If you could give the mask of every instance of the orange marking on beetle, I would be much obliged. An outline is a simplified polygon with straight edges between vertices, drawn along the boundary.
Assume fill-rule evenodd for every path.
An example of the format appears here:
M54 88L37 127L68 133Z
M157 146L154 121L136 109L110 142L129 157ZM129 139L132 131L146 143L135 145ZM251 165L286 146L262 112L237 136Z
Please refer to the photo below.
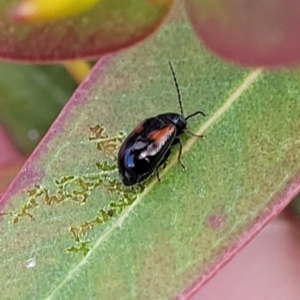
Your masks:
M134 133L137 134L141 133L144 129L144 125L143 124L144 122L140 124L134 129Z
M171 124L167 126L167 127L153 131L150 134L149 132L148 138L149 138L155 142L159 142L162 139L166 139L166 137L168 137L174 132L175 128L176 127L172 124Z

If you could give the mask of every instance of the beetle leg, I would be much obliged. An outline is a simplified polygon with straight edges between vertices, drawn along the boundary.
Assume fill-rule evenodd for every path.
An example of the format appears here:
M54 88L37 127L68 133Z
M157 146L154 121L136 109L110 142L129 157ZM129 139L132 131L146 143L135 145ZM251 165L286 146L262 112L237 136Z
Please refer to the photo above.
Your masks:
M160 183L161 181L159 174L159 172L157 168L156 170L156 174L158 182Z
M180 139L178 139L179 148L178 161L178 162L181 166L183 170L186 170L186 168L181 159L182 151L182 147L183 147Z

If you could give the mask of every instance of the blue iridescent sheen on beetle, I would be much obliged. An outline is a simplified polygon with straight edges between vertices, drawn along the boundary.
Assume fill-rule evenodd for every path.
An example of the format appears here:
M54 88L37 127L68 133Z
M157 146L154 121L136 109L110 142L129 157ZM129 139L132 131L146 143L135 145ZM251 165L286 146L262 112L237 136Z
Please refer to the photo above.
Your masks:
M147 119L142 122L129 134L120 147L118 155L118 168L121 179L124 185L129 186L142 182L155 172L159 181L160 181L158 170L161 165L165 163L171 152L171 147L177 144L179 145L178 161L185 170L185 167L181 161L182 145L179 137L184 131L199 137L204 137L201 135L196 135L187 130L187 120L192 117L199 114L206 116L202 111L197 111L186 117L184 116L180 94L178 85L173 68L170 62L169 63L170 68L173 75L175 86L177 91L181 114L175 113L165 113Z

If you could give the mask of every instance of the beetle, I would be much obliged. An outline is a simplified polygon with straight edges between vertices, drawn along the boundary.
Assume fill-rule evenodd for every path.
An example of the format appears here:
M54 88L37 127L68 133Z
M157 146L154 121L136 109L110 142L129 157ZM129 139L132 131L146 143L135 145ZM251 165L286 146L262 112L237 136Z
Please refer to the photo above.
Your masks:
M169 65L173 78L178 98L181 114L175 113L166 113L158 115L154 117L148 118L139 124L126 138L120 147L118 155L118 166L119 174L124 185L126 186L130 186L141 182L148 178L152 173L156 172L157 178L160 183L160 180L158 169L165 163L171 152L171 147L177 144L179 145L178 161L182 168L186 169L181 160L182 150L182 144L179 137L183 132L187 132L192 135L199 137L203 137L203 135L197 135L191 132L187 128L187 123L188 119L200 114L204 116L206 115L201 111L197 111L191 114L186 117L184 116L180 92L174 70L170 61L169 60Z

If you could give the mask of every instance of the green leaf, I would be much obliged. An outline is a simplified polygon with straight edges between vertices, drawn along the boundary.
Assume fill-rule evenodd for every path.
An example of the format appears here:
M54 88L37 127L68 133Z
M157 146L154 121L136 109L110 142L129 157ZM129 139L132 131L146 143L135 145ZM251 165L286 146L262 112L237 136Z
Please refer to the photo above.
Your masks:
M10 137L16 146L20 149L22 153L28 154L32 151L43 136L64 105L70 97L77 86L62 66L35 66L1 62L0 65L0 91L1 95L0 100L0 119L1 123L6 129L10 133Z
M89 78L76 92L3 199L5 213L0 228L2 254L0 280L2 298L43 299L163 299L189 295L191 291L204 283L239 250L275 215L284 207L299 190L298 175L300 118L299 79L298 71L291 72L269 73L258 70L241 70L220 61L206 52L199 44L183 14L182 6L178 6L167 24L154 37L134 48L103 59L97 64ZM185 135L182 140L184 144L183 162L188 167L185 173L177 163L176 146L166 168L161 171L162 183L158 184L155 176L145 183L145 188L125 189L117 179L115 152L123 131L129 132L141 121L147 117L169 111L179 111L173 80L168 65L168 60L172 61L180 87L186 114L202 109L208 117L190 119L189 128L197 134L205 133L205 140ZM100 126L106 127L107 137ZM67 231L71 227L72 235Z
M12 0L1 2L0 7L1 24L0 25L0 57L25 61L50 61L67 60L77 58L98 58L103 54L118 50L132 45L145 38L158 28L166 16L173 4L173 0L162 0L156 1L148 0L144 1L136 0L102 0L88 11L77 16L67 18L47 23L30 24L18 23L13 20L17 3Z

